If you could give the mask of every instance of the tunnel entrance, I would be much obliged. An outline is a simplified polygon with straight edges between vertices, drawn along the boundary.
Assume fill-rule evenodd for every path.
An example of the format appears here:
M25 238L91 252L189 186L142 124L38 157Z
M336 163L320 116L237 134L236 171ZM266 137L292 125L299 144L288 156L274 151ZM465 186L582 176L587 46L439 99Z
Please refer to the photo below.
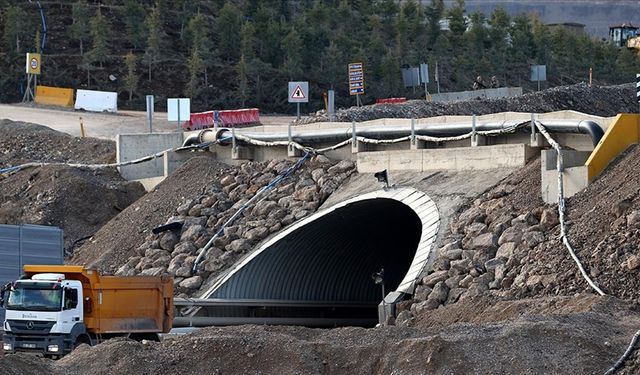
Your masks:
M426 195L411 188L371 193L358 197L317 213L292 226L268 241L237 265L205 295L210 306L199 311L198 316L212 318L220 324L235 324L241 322L259 322L267 324L298 324L312 326L356 325L371 326L378 322L377 307L383 298L382 286L375 284L371 275L384 269L385 292L397 291L412 294L415 280L426 262L438 229L439 219L435 205Z

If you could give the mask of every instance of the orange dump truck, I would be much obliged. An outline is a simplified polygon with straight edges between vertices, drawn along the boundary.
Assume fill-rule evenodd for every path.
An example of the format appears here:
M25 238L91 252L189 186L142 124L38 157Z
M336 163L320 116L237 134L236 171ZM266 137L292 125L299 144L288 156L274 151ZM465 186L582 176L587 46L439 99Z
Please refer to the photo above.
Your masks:
M170 277L130 277L102 276L97 271L78 266L24 265L24 277L3 287L0 297L6 309L4 325L3 348L5 352L28 351L42 353L46 356L63 356L82 343L92 345L116 336L123 336L139 339L158 340L158 333L170 332L173 319L173 283Z

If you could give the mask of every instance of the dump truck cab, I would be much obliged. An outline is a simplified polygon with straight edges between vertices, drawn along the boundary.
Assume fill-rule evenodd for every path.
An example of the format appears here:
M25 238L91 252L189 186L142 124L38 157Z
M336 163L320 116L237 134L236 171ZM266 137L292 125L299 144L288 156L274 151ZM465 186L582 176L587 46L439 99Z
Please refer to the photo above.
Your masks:
M83 300L82 282L75 280L66 280L65 275L58 273L43 273L33 275L31 279L17 280L5 289L5 298L6 315L4 325L5 332L3 350L11 352L18 350L41 352L47 355L61 355L70 352L77 343L89 341L83 317L83 304L78 302Z
M50 357L58 357L66 354L82 343L92 345L113 337L122 336L138 339L158 339L158 334L171 330L173 318L173 282L171 278L142 276L133 277L101 276L97 270L86 269L81 266L40 266L24 265L25 276L3 287L0 297L6 309L6 315L4 323L3 350L10 353L21 351L40 353Z

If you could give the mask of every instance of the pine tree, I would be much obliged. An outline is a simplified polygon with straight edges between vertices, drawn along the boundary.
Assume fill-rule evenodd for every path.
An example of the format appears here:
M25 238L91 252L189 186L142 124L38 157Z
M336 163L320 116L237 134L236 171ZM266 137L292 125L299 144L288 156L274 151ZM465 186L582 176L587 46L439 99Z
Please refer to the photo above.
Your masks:
M22 43L30 38L30 23L26 13L20 6L10 6L6 8L4 31L4 40L7 46L7 50L19 54L23 51Z
M283 68L289 79L293 80L300 77L302 73L302 41L295 29L291 29L282 42L282 46L285 54L285 60Z
M236 66L236 71L238 75L238 92L241 102L241 107L244 107L246 101L248 97L248 69L244 54L242 54L238 63Z
M127 74L124 79L124 83L125 87L129 94L129 101L131 101L133 97L133 94L137 89L139 78L136 72L137 57L135 55L131 50L125 57L125 63L127 70Z
M134 49L138 49L144 45L147 37L144 23L145 15L145 9L137 0L125 0L124 7L124 17L127 39Z
M102 14L99 7L95 16L91 18L90 23L91 28L90 32L92 39L92 49L87 53L86 62L93 64L97 62L101 68L108 59L109 50L108 45L108 40L110 32L110 26L108 22Z
M81 55L84 55L84 47L83 49L84 42L88 40L90 30L89 25L89 10L85 0L81 0L73 4L72 9L72 16L73 22L69 29L69 34L70 38L79 42L80 52Z
M211 42L212 40L206 20L202 13L197 13L194 17L189 20L188 27L191 45L191 50L198 49L199 56L203 59L204 77L205 85L208 85L208 68L211 64L214 58L214 50Z
M200 88L200 82L201 80L199 76L203 69L203 62L200 56L197 48L193 50L193 51L191 56L188 61L189 79L187 86L187 90L186 95L191 98L193 98L197 95Z
M240 43L240 36L242 24L240 11L230 2L226 2L221 11L218 20L217 29L217 33L219 40L219 50L222 56L227 60L236 60L239 56L238 46Z
M152 67L159 62L161 55L161 46L164 36L164 32L162 31L160 13L158 8L156 6L151 12L146 19L145 22L148 34L147 45L144 56L144 61L148 68L148 80L151 81L152 77Z

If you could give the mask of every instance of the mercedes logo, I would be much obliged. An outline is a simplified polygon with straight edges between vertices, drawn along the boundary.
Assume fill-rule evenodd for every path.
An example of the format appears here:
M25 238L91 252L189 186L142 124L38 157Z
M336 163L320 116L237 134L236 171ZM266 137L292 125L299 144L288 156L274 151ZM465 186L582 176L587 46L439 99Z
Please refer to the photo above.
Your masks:
M33 321L29 321L26 325L26 328L29 329L33 329L34 327L34 323Z

